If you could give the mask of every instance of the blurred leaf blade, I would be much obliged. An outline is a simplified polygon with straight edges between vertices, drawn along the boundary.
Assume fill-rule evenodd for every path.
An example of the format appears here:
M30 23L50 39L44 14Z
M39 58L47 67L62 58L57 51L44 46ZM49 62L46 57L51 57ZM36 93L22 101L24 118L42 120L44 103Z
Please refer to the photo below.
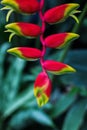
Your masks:
M70 110L66 117L63 125L63 129L61 130L79 130L79 128L81 125L83 121L85 112L86 112L87 104L87 98L85 99L83 99L76 103Z
M51 116L52 117L54 118L60 115L66 111L74 102L76 99L76 97L78 92L78 88L72 88L72 90L68 93L62 96L55 105L55 107L54 105L51 113L50 112Z
M36 121L44 125L50 126L51 127L55 127L55 126L51 118L42 111L40 110L32 110L31 113L31 118L32 118Z
M20 108L20 106L21 108L23 104L26 104L24 103L28 101L32 101L32 99L34 99L33 91L32 87L30 87L27 89L21 94L13 101L11 102L13 103L10 103L4 112L3 118L7 118L9 116L14 112Z
M48 126L54 128L55 128L55 125L51 118L45 113L41 110L40 109L36 109L32 108L34 109L29 108L28 110L22 110L19 112L15 114L14 113L14 117L12 117L9 123L9 125L10 127L18 129L18 130L24 128L22 127L26 126L26 122L27 123L30 125L36 122L41 124L42 125Z
M10 45L7 43L3 43L3 45L0 45L0 58L1 56L0 61L0 86L2 86L3 77L4 73L4 61L6 57L6 51L9 47Z

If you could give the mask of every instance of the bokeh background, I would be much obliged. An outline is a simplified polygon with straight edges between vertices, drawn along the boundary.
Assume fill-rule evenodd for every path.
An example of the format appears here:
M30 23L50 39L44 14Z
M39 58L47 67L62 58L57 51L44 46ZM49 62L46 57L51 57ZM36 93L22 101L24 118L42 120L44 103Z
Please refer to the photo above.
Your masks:
M52 80L53 87L52 91L51 98L48 104L41 108L37 106L36 100L33 94L33 88L35 79L37 75L41 72L41 68L39 62L40 61L32 62L27 62L11 55L5 51L9 48L20 46L24 46L35 47L41 49L41 44L39 38L32 40L26 39L22 37L14 36L11 43L8 43L9 33L5 33L6 17L7 11L0 11L0 130L57 130L87 130L87 0L70 0L72 1L67 0L45 0L44 12L50 8L54 7L54 6L66 3L70 3L75 2L81 4L79 9L83 12L77 15L79 19L80 23L78 25L72 18L68 18L65 22L54 25L48 25L47 23L46 30L44 36L47 36L54 33L65 32L75 32L80 34L80 38L75 41L68 46L61 50L49 49L47 47L47 51L44 59L54 59L58 61L61 61L70 65L76 68L77 72L73 74L68 74L60 76L55 76L49 73L49 75ZM34 23L41 25L41 22L39 18L38 13L31 16L25 15L21 15L13 12L8 23L22 21ZM0 9L2 6L0 4Z

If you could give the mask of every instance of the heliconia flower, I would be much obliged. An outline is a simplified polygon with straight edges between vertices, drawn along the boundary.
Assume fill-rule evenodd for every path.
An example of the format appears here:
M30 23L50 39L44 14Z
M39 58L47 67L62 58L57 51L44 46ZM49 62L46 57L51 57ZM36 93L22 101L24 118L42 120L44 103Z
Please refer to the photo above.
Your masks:
M7 21L8 21L10 14L14 11L25 14L32 14L38 11L39 11L40 7L40 2L39 4L38 0L2 0L1 3L7 6L1 9L3 10L4 9L10 9L10 10L7 15Z
M46 60L48 61L44 61L43 67L45 67L43 68L50 72L57 75L64 74L70 72L75 72L76 70L70 66L66 64L59 62L51 60Z
M75 3L67 3L69 4L64 4L59 6L53 7L55 8L50 9L47 11L46 12L44 15L44 18L47 23L52 24L53 24L65 21L67 17L68 18L70 16L74 18L78 24L78 22L79 22L77 17L73 14L81 12L76 9L79 7L79 4Z
M78 38L80 36L78 34L74 33L69 33L65 32L67 33L63 33L55 34L51 35L46 38L45 39L45 43L47 47L59 49L63 48L65 45L71 41L72 41Z
M7 52L12 54L22 59L24 59L30 61L34 61L41 57L41 51L38 49L25 47L15 47L17 48L12 48L8 50L7 51Z
M5 28L8 29L4 32L11 32L11 34L9 38L9 40L10 42L12 38L15 34L19 36L23 36L27 38L34 38L38 36L39 34L40 36L41 30L40 26L38 26L38 25L25 22L17 22L15 23L11 23L6 25Z
M51 80L50 80L48 76L45 72L41 72L37 77L34 85L34 94L37 99L37 102L40 107L41 107L47 103L50 97L52 86Z

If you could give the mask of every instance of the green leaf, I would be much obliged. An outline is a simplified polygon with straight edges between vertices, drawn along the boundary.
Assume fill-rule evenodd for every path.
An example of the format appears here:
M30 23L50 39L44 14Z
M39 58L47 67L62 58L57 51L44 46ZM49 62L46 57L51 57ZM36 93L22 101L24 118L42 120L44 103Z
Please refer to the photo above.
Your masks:
M30 117L41 124L46 125L51 127L55 127L55 126L51 118L42 111L40 110L31 110L31 116Z
M79 128L81 125L83 121L87 106L87 98L82 100L81 100L74 105L70 110L67 115L64 122L63 129L61 130L79 130Z
M4 63L6 56L6 51L9 47L9 44L7 43L3 43L3 45L0 45L0 58L1 56L0 61L0 105L1 103L0 108L0 110L2 113L5 107L3 96L4 96L4 85L3 87L4 78L5 72L6 74L4 67Z
M6 51L9 47L9 44L7 43L3 43L2 47L0 44L0 58L1 56L0 61L0 88L2 85L3 78L4 72L4 61L6 57Z
M50 114L52 118L53 117L54 118L60 115L67 110L70 106L70 104L71 106L74 101L75 101L77 93L78 93L78 88L72 88L72 90L68 93L62 96L61 97L58 101L53 107Z
M22 73L25 66L25 62L24 61L17 58L16 58L12 60L10 64L10 68L9 66L7 73L3 82L3 90L4 96L3 94L4 102L4 106L5 104L4 109L9 105L7 104L16 98L14 97L16 97L19 90L21 80L22 76Z
M48 126L54 128L55 126L51 118L45 113L39 109L36 109L32 108L31 110L31 108L27 110L20 110L20 112L16 112L16 114L14 114L14 115L11 119L9 123L9 126L12 128L19 129L17 130L22 129L24 128L25 125L26 127L27 123L29 125L30 123L30 125L36 122L40 123L39 124Z
M32 86L27 89L17 97L16 96L15 100L12 101L5 110L3 116L3 118L7 118L9 116L14 112L24 105L27 101L31 102L34 98L35 100L33 93L33 87Z

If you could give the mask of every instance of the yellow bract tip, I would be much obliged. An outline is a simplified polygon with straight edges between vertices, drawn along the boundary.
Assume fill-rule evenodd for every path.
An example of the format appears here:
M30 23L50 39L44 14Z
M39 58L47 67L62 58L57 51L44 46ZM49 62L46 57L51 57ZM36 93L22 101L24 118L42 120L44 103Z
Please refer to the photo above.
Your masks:
M77 70L72 67L68 65L67 66L67 70L71 72L77 72L75 71Z
M8 53L13 53L17 51L18 50L17 46L16 48L12 48L7 50Z

